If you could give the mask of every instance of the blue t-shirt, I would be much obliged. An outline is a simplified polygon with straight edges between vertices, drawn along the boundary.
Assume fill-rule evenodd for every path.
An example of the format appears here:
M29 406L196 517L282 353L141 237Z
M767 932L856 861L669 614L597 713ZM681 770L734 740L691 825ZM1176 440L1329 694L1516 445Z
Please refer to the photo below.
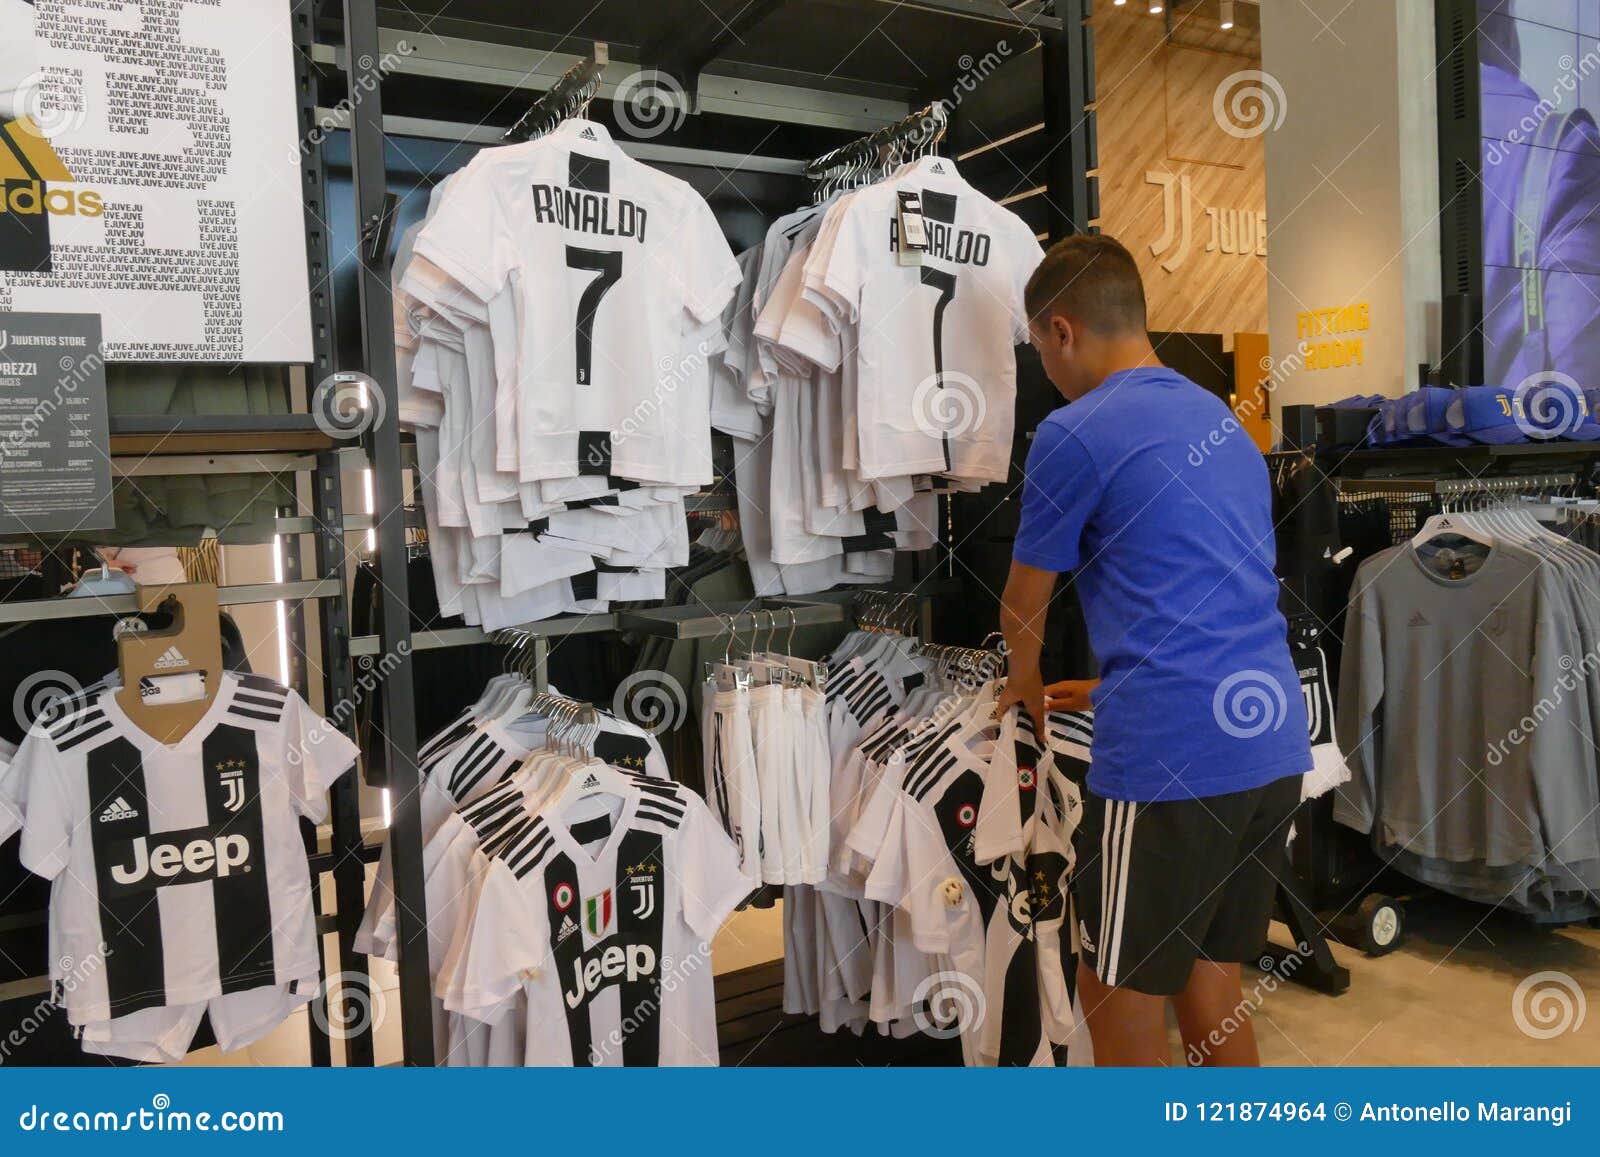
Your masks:
M1020 563L1055 572L1073 571L1102 678L1093 695L1095 734L1089 786L1102 797L1140 802L1206 797L1254 788L1312 768L1304 703L1277 602L1270 486L1263 457L1223 402L1171 369L1143 368L1116 373L1085 397L1053 413L1039 428L1026 468L1023 515L1013 554Z

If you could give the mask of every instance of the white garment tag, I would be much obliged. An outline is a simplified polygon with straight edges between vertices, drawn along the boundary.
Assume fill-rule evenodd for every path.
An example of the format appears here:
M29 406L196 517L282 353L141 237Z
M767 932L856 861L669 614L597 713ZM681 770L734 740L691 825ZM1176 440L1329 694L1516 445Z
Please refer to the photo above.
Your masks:
M149 676L141 678L139 690L145 704L155 706L172 705L196 701L204 698L206 694L205 672L191 672L168 676Z
M920 195L915 190L900 190L898 194L897 243L896 248L900 266L920 266L928 245L927 232L923 215Z

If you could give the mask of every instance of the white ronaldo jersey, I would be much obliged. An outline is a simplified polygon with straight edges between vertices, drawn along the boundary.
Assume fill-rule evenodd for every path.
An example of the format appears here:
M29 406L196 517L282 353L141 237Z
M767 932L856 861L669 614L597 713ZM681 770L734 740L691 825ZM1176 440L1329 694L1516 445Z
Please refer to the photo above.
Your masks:
M440 991L452 1011L491 1016L518 992L526 993L526 1064L534 1066L715 1066L718 1053L710 942L733 909L756 885L739 870L739 853L700 799L683 786L628 777L629 786L603 837L585 843L592 800L539 817L487 867L469 935L453 975L440 977Z
M1006 480L1012 443L1016 384L1014 345L1028 340L1023 291L1043 252L1022 219L966 184L949 159L927 156L895 178L856 192L835 205L806 265L805 294L819 307L857 325L858 469L864 480L931 473L989 482ZM919 267L898 263L898 192L919 191L930 243Z
M319 966L310 882L298 818L324 819L327 789L354 761L358 751L348 738L314 714L297 694L264 677L224 673L208 714L176 744L164 745L133 725L116 701L114 689L96 690L65 702L32 728L11 769L24 799L21 861L29 870L52 880L52 943L62 960L101 962L94 970L80 966L66 996L70 1021L78 1026L153 1008L189 1004L269 985L316 986Z
M653 481L680 481L663 476L685 460L664 431L710 423L710 371L680 372L688 334L717 320L740 280L739 268L707 203L689 184L628 158L595 122L573 119L538 141L484 151L456 178L442 205L415 242L415 250L486 303L510 285L518 301L517 442L522 481L607 473ZM674 410L674 423L661 420L663 406Z

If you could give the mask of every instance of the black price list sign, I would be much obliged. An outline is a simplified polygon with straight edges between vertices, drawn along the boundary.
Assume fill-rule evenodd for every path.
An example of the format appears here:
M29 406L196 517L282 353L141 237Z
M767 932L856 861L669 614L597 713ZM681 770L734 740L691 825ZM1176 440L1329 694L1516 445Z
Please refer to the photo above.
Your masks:
M101 318L94 314L0 313L0 533L44 534L113 528L112 485Z

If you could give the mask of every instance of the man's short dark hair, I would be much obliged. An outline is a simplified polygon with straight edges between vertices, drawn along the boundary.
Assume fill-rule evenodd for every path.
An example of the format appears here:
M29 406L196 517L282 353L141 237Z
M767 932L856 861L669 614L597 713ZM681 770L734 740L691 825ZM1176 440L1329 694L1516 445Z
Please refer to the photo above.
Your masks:
M1042 323L1052 314L1064 314L1099 334L1145 333L1147 325L1146 299L1141 275L1133 255L1115 238L1097 234L1072 234L1053 245L1030 278L1025 289L1025 305L1031 322Z

